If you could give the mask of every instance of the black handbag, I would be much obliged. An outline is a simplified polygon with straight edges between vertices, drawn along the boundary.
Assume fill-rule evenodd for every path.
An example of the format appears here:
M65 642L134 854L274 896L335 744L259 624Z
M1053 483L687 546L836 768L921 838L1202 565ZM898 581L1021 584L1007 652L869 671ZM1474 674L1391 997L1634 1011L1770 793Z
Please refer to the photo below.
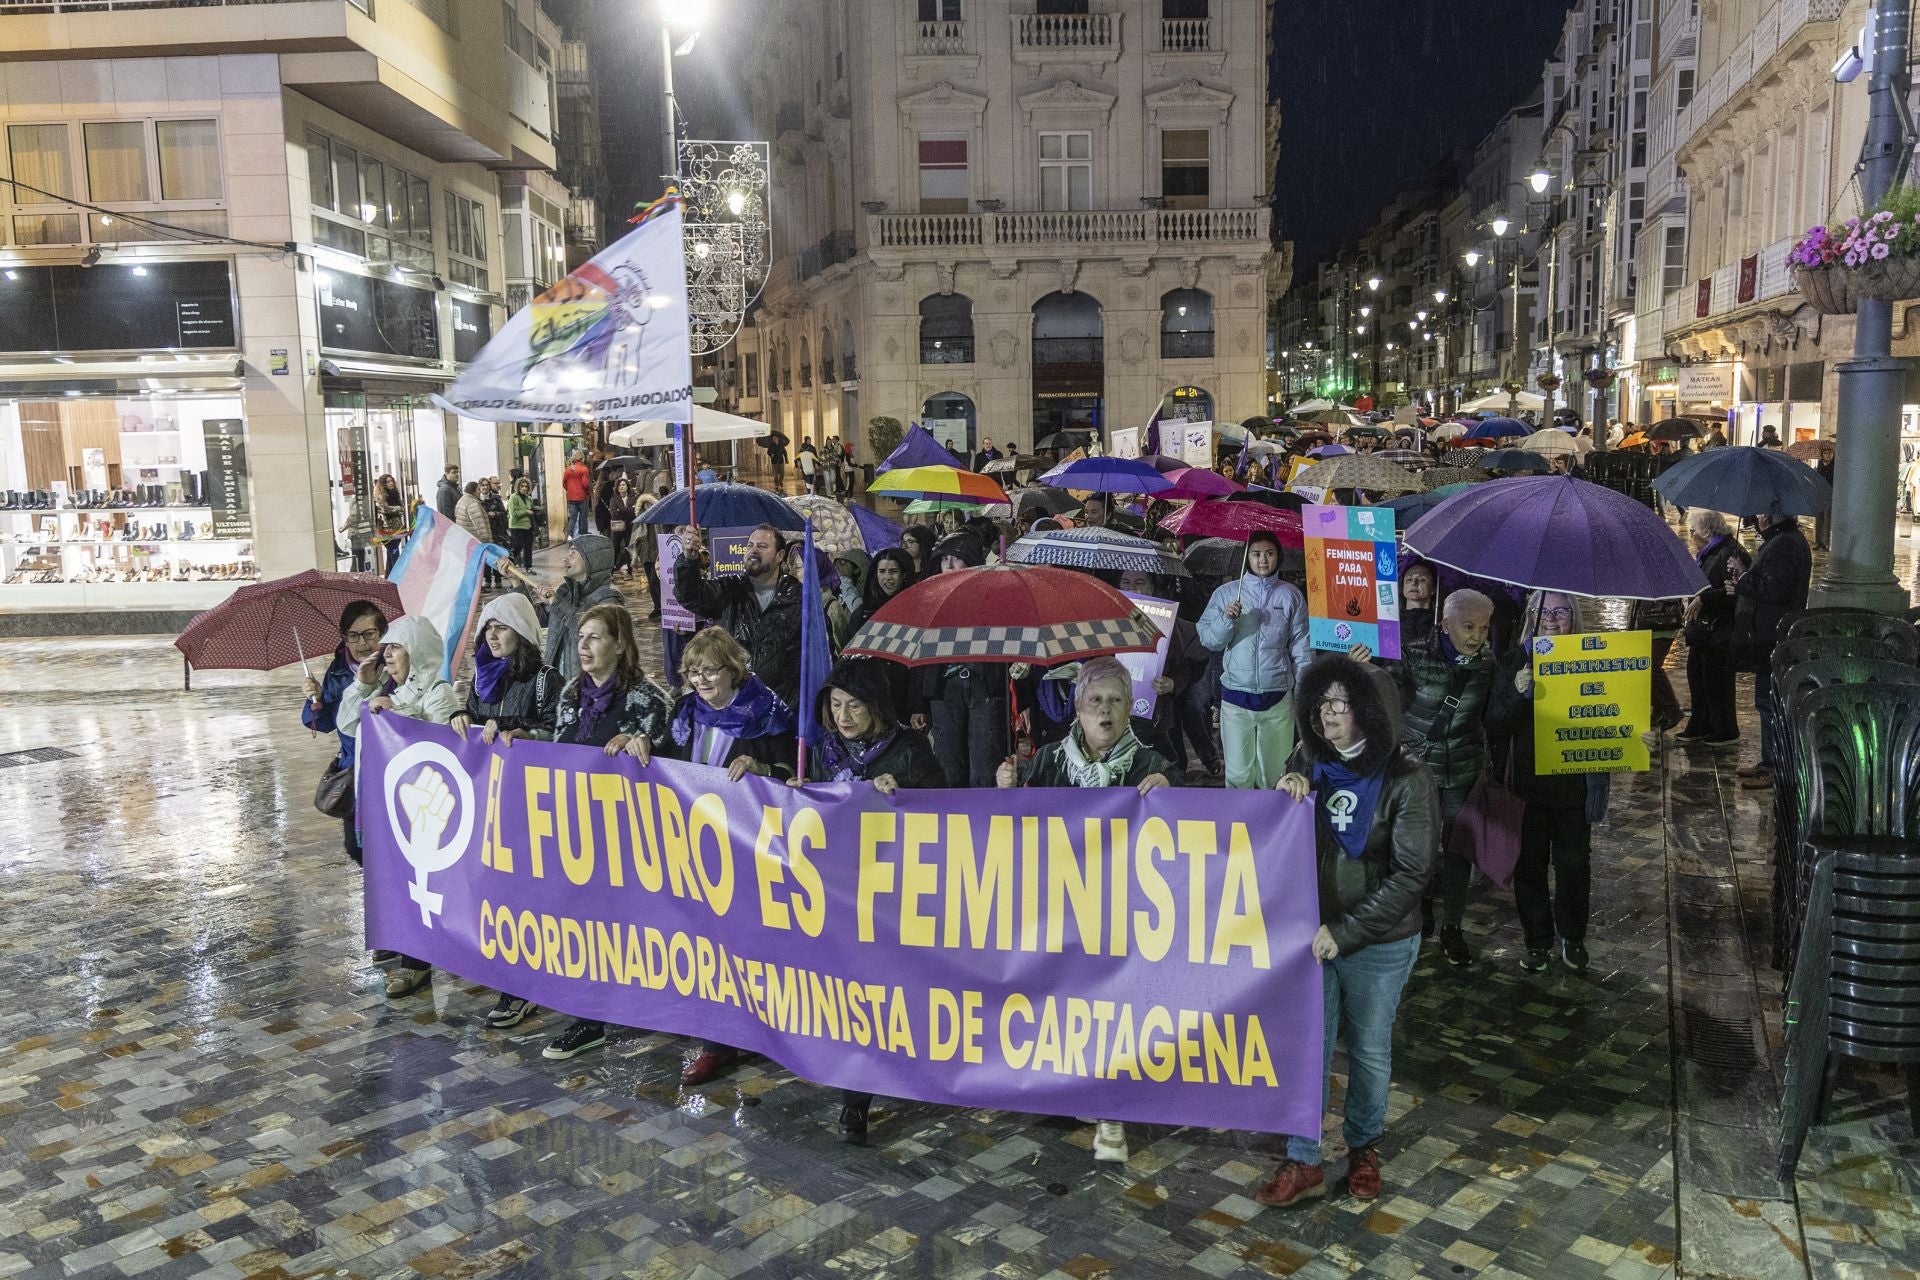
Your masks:
M352 818L355 809L354 772L352 765L342 766L337 759L329 764L316 789L313 802L317 810L329 817L342 820Z

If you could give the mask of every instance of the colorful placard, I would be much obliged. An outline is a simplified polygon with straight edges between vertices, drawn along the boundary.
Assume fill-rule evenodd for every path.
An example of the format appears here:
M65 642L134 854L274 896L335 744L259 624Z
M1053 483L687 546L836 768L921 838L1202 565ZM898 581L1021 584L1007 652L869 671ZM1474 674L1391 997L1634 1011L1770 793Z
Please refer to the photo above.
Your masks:
M1625 771L1645 772L1650 768L1648 747L1640 735L1649 729L1652 680L1652 633L1645 630L1538 637L1533 641L1533 703L1536 774L1545 775Z
M1390 508L1311 504L1303 507L1310 641L1313 648L1344 652L1356 644L1366 645L1378 658L1395 659L1400 656L1398 561L1393 512Z

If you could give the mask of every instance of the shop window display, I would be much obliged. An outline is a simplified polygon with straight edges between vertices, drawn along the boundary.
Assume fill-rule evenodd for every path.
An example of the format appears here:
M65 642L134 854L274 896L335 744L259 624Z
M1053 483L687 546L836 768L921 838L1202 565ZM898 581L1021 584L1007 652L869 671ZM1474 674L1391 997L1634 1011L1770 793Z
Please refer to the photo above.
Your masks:
M242 405L238 396L65 396L0 402L0 590L57 584L245 581L256 578Z

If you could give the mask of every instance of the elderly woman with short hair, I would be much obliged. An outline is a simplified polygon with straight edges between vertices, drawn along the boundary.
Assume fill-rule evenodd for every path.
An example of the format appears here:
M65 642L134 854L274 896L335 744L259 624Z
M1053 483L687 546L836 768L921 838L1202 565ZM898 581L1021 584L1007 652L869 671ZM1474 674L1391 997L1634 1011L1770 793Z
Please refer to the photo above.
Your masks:
M1100 657L1083 665L1074 680L1075 721L1067 736L1038 750L1022 780L1016 757L1008 756L997 769L996 782L999 787L1082 787L1129 786L1143 794L1170 784L1171 763L1136 735L1131 724L1132 678L1126 667L1113 657ZM1123 1163L1130 1157L1123 1123L1099 1119L1096 1123L1093 1151L1096 1161Z
M1686 604L1683 624L1688 650L1686 670L1692 714L1677 738L1678 742L1713 746L1735 745L1738 740L1734 658L1735 602L1725 588L1736 561L1744 572L1752 560L1721 513L1695 508L1687 517L1688 536L1708 585Z

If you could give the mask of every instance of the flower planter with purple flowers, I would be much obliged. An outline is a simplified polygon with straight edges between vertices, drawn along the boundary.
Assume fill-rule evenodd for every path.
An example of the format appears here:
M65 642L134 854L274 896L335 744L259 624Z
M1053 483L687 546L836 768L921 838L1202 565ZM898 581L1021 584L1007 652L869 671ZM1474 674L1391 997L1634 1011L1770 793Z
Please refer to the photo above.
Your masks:
M1852 314L1862 298L1893 300L1920 297L1920 189L1905 185L1891 190L1875 211L1833 226L1814 226L1794 245L1787 259L1798 290L1815 309L1825 314Z

